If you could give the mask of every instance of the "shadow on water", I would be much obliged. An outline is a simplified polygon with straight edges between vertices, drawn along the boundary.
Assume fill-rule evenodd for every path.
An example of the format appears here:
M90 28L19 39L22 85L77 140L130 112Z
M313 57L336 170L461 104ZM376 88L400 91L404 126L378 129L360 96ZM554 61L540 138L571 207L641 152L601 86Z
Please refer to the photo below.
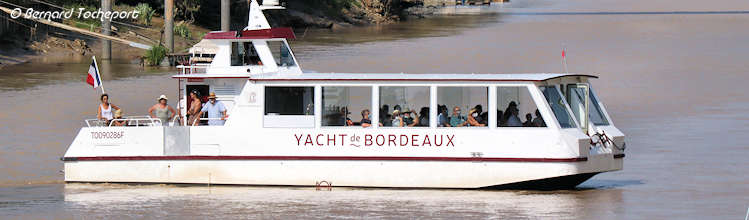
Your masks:
M588 190L603 189L618 188L628 186L641 185L646 183L642 180L615 180L595 179L591 179L577 186L574 190Z

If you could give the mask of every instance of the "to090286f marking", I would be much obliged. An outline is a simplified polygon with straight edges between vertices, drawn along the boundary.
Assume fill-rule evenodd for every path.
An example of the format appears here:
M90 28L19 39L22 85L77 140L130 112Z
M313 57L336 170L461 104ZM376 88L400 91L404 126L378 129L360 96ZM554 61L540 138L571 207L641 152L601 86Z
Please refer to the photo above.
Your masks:
M109 131L105 132L91 132L92 139L121 139L124 135L124 131Z

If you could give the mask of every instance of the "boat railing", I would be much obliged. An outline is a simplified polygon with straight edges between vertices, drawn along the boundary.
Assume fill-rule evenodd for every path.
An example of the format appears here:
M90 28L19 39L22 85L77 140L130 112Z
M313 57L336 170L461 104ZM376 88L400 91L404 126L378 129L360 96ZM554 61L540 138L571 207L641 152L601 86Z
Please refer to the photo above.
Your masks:
M185 65L178 65L177 67L180 71L181 76L182 75L195 74L205 74L207 69L210 65L209 63L195 63L197 64Z
M199 118L199 120L194 121L191 126L197 126L201 125L198 123L202 121L219 120L224 120L226 119L218 118Z
M88 127L111 127L116 122L126 122L125 126L133 126L137 127L144 126L159 126L162 124L160 119L156 118L152 118L149 116L132 116L127 118L117 119L111 119L107 124L107 120L95 119L86 119L85 122Z

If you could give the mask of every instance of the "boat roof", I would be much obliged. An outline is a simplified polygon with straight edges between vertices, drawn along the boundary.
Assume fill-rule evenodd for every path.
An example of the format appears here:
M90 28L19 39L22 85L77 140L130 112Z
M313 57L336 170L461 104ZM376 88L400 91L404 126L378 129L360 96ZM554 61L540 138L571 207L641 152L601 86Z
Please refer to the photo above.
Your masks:
M285 38L291 40L295 39L295 36L291 28L283 27L278 27L280 28L275 28L255 30L243 30L238 32L236 31L215 31L206 33L203 39L224 39L228 40L237 39L262 39Z
M172 78L246 78L253 81L517 81L534 82L547 80L564 77L577 77L598 78L597 76L585 74L569 73L530 73L508 74L417 74L395 73L305 73L301 74L260 74L256 75L206 74L198 74L176 75Z

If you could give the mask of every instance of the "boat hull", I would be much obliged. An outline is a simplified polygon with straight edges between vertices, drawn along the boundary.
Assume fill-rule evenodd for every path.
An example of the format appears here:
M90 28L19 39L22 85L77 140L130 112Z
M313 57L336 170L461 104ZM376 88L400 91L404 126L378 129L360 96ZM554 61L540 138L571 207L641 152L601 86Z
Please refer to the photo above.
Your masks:
M136 157L114 157L94 159L74 158L65 158L65 182L148 183L189 184L281 185L286 186L315 186L324 181L334 186L366 187L441 188L502 188L553 189L573 187L598 173L623 169L621 156L615 157L610 154L605 154L572 161L548 160L523 160L519 157L514 161L483 161L479 159L467 161L423 160L340 160L266 159L250 159L211 157L187 157L183 158L165 157L140 158Z

